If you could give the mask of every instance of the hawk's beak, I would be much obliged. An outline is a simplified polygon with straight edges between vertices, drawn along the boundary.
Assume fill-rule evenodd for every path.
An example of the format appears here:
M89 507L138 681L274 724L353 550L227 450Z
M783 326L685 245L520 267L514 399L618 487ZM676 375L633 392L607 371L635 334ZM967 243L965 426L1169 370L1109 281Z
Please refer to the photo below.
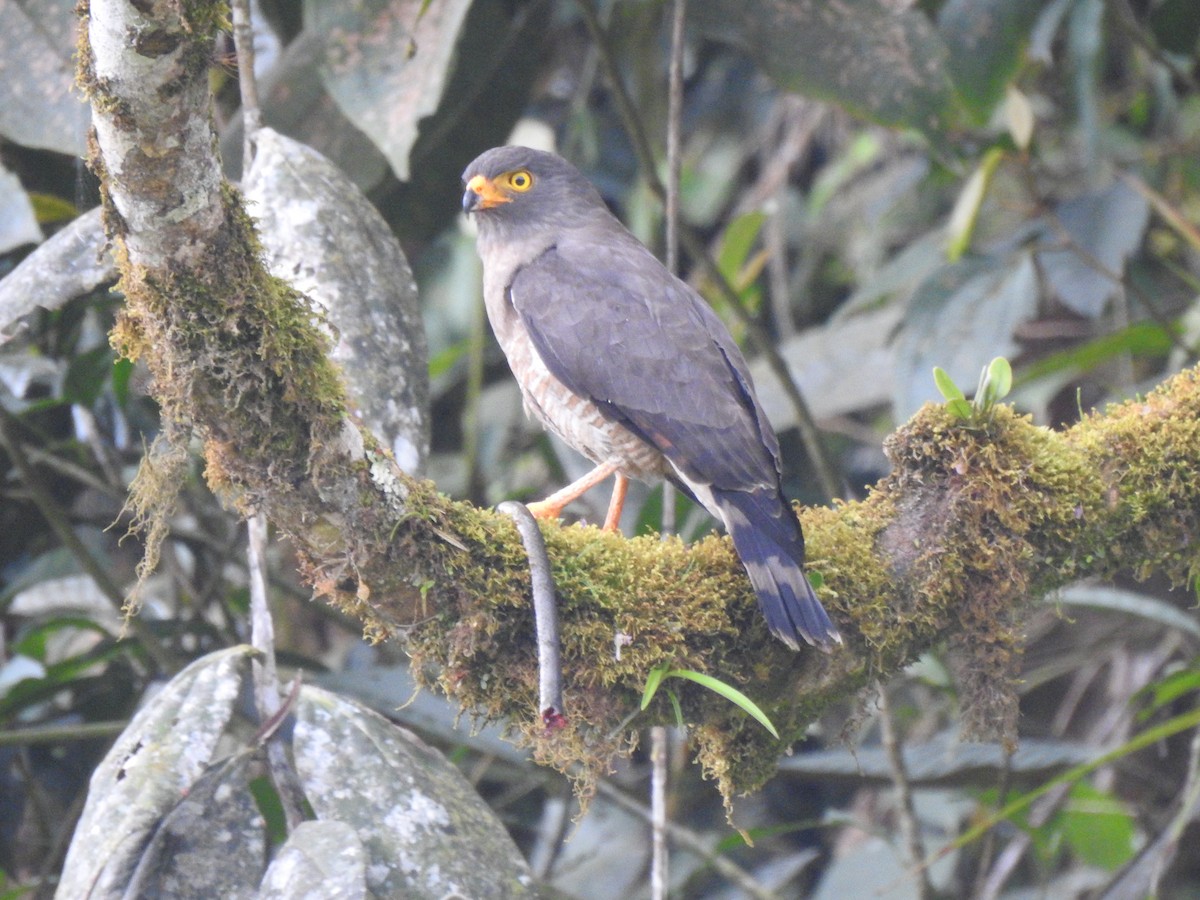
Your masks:
M467 182L462 201L463 212L468 213L489 209L501 204L511 202L511 197L505 193L491 180L482 175L475 175Z

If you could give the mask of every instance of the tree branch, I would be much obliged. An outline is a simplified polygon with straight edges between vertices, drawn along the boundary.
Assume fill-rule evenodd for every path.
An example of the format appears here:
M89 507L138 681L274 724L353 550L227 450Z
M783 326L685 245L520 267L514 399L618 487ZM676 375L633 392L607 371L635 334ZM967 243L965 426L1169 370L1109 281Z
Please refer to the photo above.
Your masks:
M1200 531L1200 393L1196 371L1183 372L1146 398L1120 405L1061 434L1042 429L1003 408L986 431L963 428L937 407L927 407L886 442L895 471L864 501L804 513L811 565L824 579L821 597L847 642L838 653L791 652L767 634L742 570L726 538L710 536L687 547L677 539L624 538L583 527L543 527L560 597L568 728L546 738L537 710L538 669L526 554L508 518L442 497L431 484L403 476L371 435L363 434L347 418L341 384L308 300L263 270L254 231L233 188L220 180L205 75L221 4L92 0L80 72L96 121L93 161L103 183L109 229L118 250L127 305L113 338L122 351L147 361L168 435L178 446L192 434L202 439L210 485L240 511L259 507L295 544L315 593L361 619L372 637L405 636L419 677L442 688L469 711L511 721L543 761L588 775L629 747L621 722L637 706L646 674L660 662L713 672L762 704L789 744L828 703L890 673L950 634L975 657L966 689L983 730L1003 722L1021 637L1017 616L1027 600L1085 575L1161 571L1179 583L1196 574ZM772 771L781 745L724 700L690 684L677 688L702 760L727 795L759 785ZM151 523L170 512L172 479L150 467L135 489L134 508ZM645 714L650 722L674 719L664 699ZM618 630L633 637L618 661L611 650Z

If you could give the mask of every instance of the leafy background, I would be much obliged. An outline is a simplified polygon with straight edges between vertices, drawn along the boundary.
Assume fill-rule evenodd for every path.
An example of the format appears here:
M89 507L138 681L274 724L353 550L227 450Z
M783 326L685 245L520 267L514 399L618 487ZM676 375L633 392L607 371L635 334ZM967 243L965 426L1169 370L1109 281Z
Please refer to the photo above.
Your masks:
M740 317L691 251L682 266L748 347L764 402L783 439L789 491L806 503L826 502L796 431L796 408L765 362L757 333L785 360L815 415L845 494L857 494L882 474L881 438L936 393L934 364L967 389L994 355L1014 360L1016 406L1055 426L1195 362L1200 229L1200 6L1190 0L949 0L945 2L690 0L684 58L682 218L738 295ZM956 743L954 659L934 651L864 704L848 703L817 725L765 791L738 804L735 821L756 839L751 849L726 824L716 795L687 764L687 734L675 733L671 796L673 889L680 896L919 896L1145 896L1154 873L1164 897L1200 892L1200 858L1173 850L1196 840L1198 740L1187 735L1127 744L1195 709L1200 634L1191 594L1170 592L1153 578L1111 586L1084 584L1028 606L1020 750ZM256 8L257 65L266 123L324 153L369 197L401 240L416 276L429 346L431 446L425 470L448 493L484 504L542 494L581 464L531 425L482 316L473 240L457 213L460 170L478 151L510 139L555 146L589 174L623 218L652 247L661 248L668 3L463 0L262 1ZM125 490L158 423L140 370L115 358L105 336L120 298L85 240L60 278L0 294L0 438L0 865L7 889L48 893L83 802L88 773L146 693L189 659L245 639L245 529L208 494L195 461L141 617L124 627L120 611L141 548L121 539ZM568 786L486 730L462 728L440 698L413 693L398 647L362 645L354 625L309 602L282 543L272 546L280 660L416 729L451 755L507 824L539 876L569 896L633 897L646 892L645 760L638 756L613 776L578 822ZM81 163L89 119L73 85L72 0L0 0L0 277L97 201L95 181ZM212 60L217 122L230 175L239 176L242 130L228 57ZM658 493L641 492L627 528L655 528L662 517ZM969 827L1019 795L1031 802L981 838ZM923 878L904 871L916 837L926 852L946 850ZM680 528L691 535L712 525L680 502Z

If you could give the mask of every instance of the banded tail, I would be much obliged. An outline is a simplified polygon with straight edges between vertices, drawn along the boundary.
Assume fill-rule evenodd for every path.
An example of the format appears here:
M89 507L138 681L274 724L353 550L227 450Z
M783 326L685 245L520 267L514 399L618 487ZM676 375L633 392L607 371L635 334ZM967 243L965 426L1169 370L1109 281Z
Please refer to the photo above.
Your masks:
M803 571L804 541L799 522L789 503L778 493L761 489L755 491L713 490L712 495L757 596L761 610L772 633L791 647L798 650L800 639L825 651L842 642L841 636L821 604Z

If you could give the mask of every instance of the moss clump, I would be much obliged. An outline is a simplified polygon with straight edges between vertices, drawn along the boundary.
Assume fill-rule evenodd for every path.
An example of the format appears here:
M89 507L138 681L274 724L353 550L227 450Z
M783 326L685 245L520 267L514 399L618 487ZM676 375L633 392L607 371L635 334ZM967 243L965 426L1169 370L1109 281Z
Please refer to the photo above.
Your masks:
M261 262L259 244L231 186L226 193L226 224L197 264L175 270L148 270L130 263L118 246L123 275L119 285L127 300L110 337L119 354L148 363L165 423L163 434L174 449L162 445L145 459L144 470L134 482L128 504L148 543L140 572L143 577L152 570L180 482L161 462L175 460L191 432L175 423L190 423L205 441L206 474L211 485L246 511L259 507L266 497L285 497L312 474L307 465L338 432L345 407L344 393L337 371L327 357L330 343L309 301L285 283L268 275Z
M112 337L117 351L133 359L143 355L155 379L155 391L167 419L197 423L205 439L238 444L238 470L251 467L266 470L309 456L338 433L345 408L344 392L337 370L327 357L331 344L311 303L288 285L264 272L258 242L232 187L226 187L226 225L198 263L173 271L149 271L127 263L119 286L127 300ZM245 472L212 471L224 457L215 453L209 457L211 479L224 488L252 483ZM274 480L301 477L305 472L271 471Z
M431 572L430 605L439 612L409 634L408 648L426 684L434 684L482 719L508 721L519 738L533 746L539 760L573 774L584 788L609 768L614 754L628 752L635 740L628 717L637 707L650 670L662 664L706 672L741 689L762 706L781 730L784 742L777 742L728 701L690 682L671 682L687 722L709 724L699 748L699 759L728 793L753 788L772 769L779 754L836 694L800 694L799 687L825 666L831 673L852 659L845 655L828 657L812 649L795 653L768 634L743 570L727 538L711 535L688 546L676 538L660 541L656 535L627 539L591 527L543 525L557 589L562 641L565 729L547 735L538 716L536 649L525 553L508 518L455 505L447 509L442 523L466 549L441 553L443 572ZM664 690L635 726L675 721ZM741 764L731 767L721 734L739 742ZM745 741L746 729L762 731L765 740ZM830 686L842 678L829 674Z
M1197 460L1200 456L1200 375L1195 368L1185 371L1147 395L1089 416L1070 432L1104 490L1105 518L1111 523L1103 546L1091 549L1111 569L1130 565L1137 576L1146 578L1153 572L1163 572L1177 585L1192 582L1197 574L1200 545L1200 480L1197 476Z
M966 734L981 738L1014 741L1017 709L1014 681L1019 670L1021 635L1019 613L1029 598L1079 571L1081 558L1093 559L1103 539L1087 527L1103 504L1102 491L1084 456L1060 435L1036 426L1007 407L998 407L989 428L976 430L961 425L940 407L928 406L887 442L896 471L880 488L899 499L896 517L882 538L896 573L921 611L924 628L904 630L912 637L950 632L959 658Z

